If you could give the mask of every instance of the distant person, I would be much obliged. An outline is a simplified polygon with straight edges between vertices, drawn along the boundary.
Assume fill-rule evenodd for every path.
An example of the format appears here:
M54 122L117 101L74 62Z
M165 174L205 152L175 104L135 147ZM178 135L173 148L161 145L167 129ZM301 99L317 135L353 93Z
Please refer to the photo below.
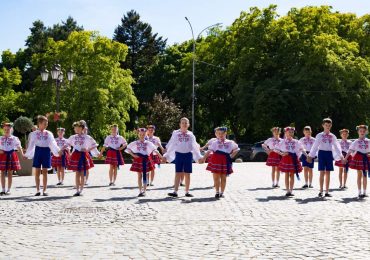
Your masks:
M151 141L145 140L147 129L145 128L140 128L137 130L138 136L138 140L131 142L126 148L125 152L131 155L134 159L131 166L130 170L137 173L139 193L138 197L142 197L146 196L147 185L148 181L147 179L148 173L154 169L154 164L150 155L154 152L158 153L159 158L163 158L162 157L157 150L157 148Z
M273 150L280 144L282 140L280 137L281 132L281 128L277 127L273 127L271 130L273 137L272 137L268 139L262 144L262 148L267 152L268 156L266 163L266 165L271 167L272 171L271 173L272 183L272 188L279 188L280 186L279 187L280 172L278 167L281 159L281 156Z
M336 160L335 165L339 167L339 182L340 184L339 189L343 190L347 188L346 184L347 180L349 167L349 163L351 160L351 155L349 155L346 162L344 163L343 164L342 160ZM342 153L343 157L346 157L350 146L352 142L353 141L348 140L349 133L349 129L343 129L338 132L340 132L341 140L339 141L340 147L341 145Z
M307 162L311 163L314 157L318 156L318 168L320 172L320 191L318 195L320 197L333 197L329 192L330 182L330 172L334 171L333 160L343 160L344 158L342 154L341 148L335 135L330 132L332 125L332 120L329 118L324 118L322 122L323 132L316 135L316 139L309 154L307 158ZM325 180L325 194L323 196L324 182Z
M56 142L52 133L46 129L48 125L48 120L45 116L39 115L37 118L37 125L38 129L30 133L29 145L25 154L26 158L33 159L33 165L32 165L35 169L35 174L36 192L35 196L40 196L40 177L41 171L43 176L43 196L49 196L46 192L47 188L47 179L48 169L51 168L51 152L56 156L61 156L61 151Z
M304 151L300 158L303 167L305 184L301 187L304 189L311 188L313 188L312 182L313 178L313 176L314 160L310 163L307 162L307 157L316 139L312 137L312 131L310 126L305 126L303 130L304 137L302 137L299 141L300 143L303 147Z
M147 140L153 143L157 148L157 150L160 149L163 154L165 150L162 145L159 137L154 135L156 128L154 125L147 125L147 127L146 140ZM158 151L156 152L151 154L152 159L154 164L154 168L151 172L149 178L148 186L152 186L154 185L153 183L155 175L155 165L157 164L159 168L161 163L161 157L157 154L159 153Z
M180 121L180 129L173 131L172 135L166 147L167 152L163 156L163 162L170 162L175 161L175 170L174 191L167 195L173 197L178 197L178 190L180 183L181 177L184 177L185 183L185 197L194 197L189 191L190 187L190 176L192 172L192 164L193 160L197 162L202 157L200 153L200 145L196 142L196 138L192 132L188 130L189 126L189 119L184 117Z
M59 186L64 184L65 170L67 168L69 160L70 154L70 146L66 145L67 138L64 138L65 130L65 128L59 128L61 127L57 128L57 136L58 136L55 140L58 146L62 151L62 155L60 156L52 156L51 163L53 168L56 169L58 181L59 182L55 185Z
M234 141L226 139L227 135L227 127L217 127L215 130L217 136L218 136L217 140L212 141L208 147L208 150L201 161L201 162L205 162L208 156L212 153L212 157L208 160L207 170L213 173L214 186L216 191L215 195L215 199L224 198L224 194L226 186L227 177L233 173L232 164L232 160L237 154L240 149Z
M295 129L294 127L285 127L284 129L285 137L274 150L279 153L282 157L282 158L279 164L279 170L285 173L285 180L286 192L285 196L289 197L294 196L293 192L294 186L294 179L296 174L299 180L299 174L302 170L302 166L299 159L303 151L303 147L299 141L293 138L294 137Z
M366 192L367 186L367 176L370 176L370 164L369 160L370 152L370 140L366 136L368 133L368 125L360 125L355 128L357 129L359 138L352 142L350 146L347 154L344 160L345 163L349 160L350 154L354 154L353 158L349 161L349 167L352 169L357 170L358 199L364 198L368 196Z
M21 169L20 162L16 150L20 153L22 157L24 156L20 141L18 137L12 135L13 131L12 123L4 122L6 123L2 123L2 127L4 135L0 137L0 160L1 182L2 190L0 193L0 195L9 195L12 185L12 179L13 171L17 171ZM5 189L6 183L6 176L8 181L7 189Z
M99 157L102 157L105 150L107 150L105 162L107 164L109 164L109 186L114 186L117 178L117 173L120 166L124 165L124 160L121 151L127 147L127 142L123 136L119 135L119 129L117 124L113 124L110 128L111 130L111 134L105 138L104 144L101 149Z

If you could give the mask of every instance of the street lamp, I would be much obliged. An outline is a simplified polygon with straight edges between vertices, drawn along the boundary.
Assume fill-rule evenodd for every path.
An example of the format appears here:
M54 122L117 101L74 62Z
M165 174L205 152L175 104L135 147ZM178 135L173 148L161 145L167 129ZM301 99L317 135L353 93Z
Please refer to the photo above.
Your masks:
M218 23L208 26L202 30L201 30L196 39L194 37L194 33L192 25L190 21L186 16L185 18L186 20L189 24L191 30L193 42L193 51L192 70L192 128L193 134L195 131L195 86L195 64L196 44L196 40L198 40L202 33L207 30L211 28L216 27L222 25L222 23Z
M57 64L54 64L50 73L51 75L52 80L55 80L56 84L56 113L59 113L60 107L60 88L64 78L61 65ZM43 82L47 82L48 80L49 75L49 71L44 67L40 72L41 78ZM75 73L71 68L67 73L67 78L70 83L74 79Z

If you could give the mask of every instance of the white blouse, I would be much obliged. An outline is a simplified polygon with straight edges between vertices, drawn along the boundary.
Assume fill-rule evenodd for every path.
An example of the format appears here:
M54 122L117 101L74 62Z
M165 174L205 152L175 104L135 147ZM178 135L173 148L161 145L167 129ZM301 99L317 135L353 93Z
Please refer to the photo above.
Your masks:
M84 135L77 134L70 136L67 140L65 145L67 145L72 146L75 150L80 151L83 149L87 150L86 151L96 147L98 146L96 142L91 136L83 134Z
M113 149L117 150L122 146L128 145L127 144L127 142L122 136L118 135L110 135L106 137L104 143L104 147L109 147Z
M218 139L212 142L211 143L208 149L214 152L218 150L219 151L221 151L230 154L235 151L239 151L240 150L238 146L234 141L226 139L224 140Z
M60 149L57 144L52 133L50 131L46 130L40 131L42 130L37 130L35 131L30 133L29 138L29 143L25 156L30 159L33 159L36 146L41 147L49 147L51 151L55 156L59 156L59 153Z
M354 153L358 152L363 153L365 154L370 153L370 142L368 138L361 139L359 138L352 142L349 148L349 152Z
M167 151L163 156L163 157L167 159L167 161L171 162L175 160L176 152L183 153L187 153L191 152L193 154L193 158L196 162L197 161L202 157L200 153L200 146L196 141L194 134L190 131L182 132L180 129L178 130L173 131L172 135L166 147Z
M9 136L1 136L0 139L0 150L4 151L8 151L15 150L19 148L21 149L21 143L18 137L11 135Z
M332 151L334 159L337 160L341 159L343 157L342 154L341 148L335 135L331 133L325 134L327 133L322 132L318 134L309 154L309 157L314 158L317 154L319 150L328 151Z
M305 151L310 152L311 149L316 139L312 137L302 137L299 141L300 143L303 147Z
M298 158L302 155L303 147L299 141L295 139L289 139L285 138L287 139L283 139L275 149L275 151L279 151L284 153L286 152L290 153L294 153L296 154Z
M267 145L270 150L274 150L275 148L279 146L280 142L284 139L280 138L276 139L275 137L270 137L272 138L269 138L263 143L266 148Z
M126 153L139 153L145 155L149 155L153 152L157 150L157 148L154 144L147 140L142 141L138 140L137 140L130 143L125 150Z
M338 140L340 145L343 152L347 153L352 142L353 141L347 140Z
M150 138L150 136L146 136L145 139L146 140L147 140L154 144L157 148L161 145L161 141L159 137L155 136L151 136Z

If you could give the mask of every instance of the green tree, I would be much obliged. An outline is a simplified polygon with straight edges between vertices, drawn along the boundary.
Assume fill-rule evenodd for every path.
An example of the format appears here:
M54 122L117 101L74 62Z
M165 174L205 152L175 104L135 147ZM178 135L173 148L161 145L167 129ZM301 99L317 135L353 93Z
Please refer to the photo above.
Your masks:
M64 124L68 130L73 122L80 119L85 119L93 136L100 140L108 133L107 125L117 123L121 129L125 130L125 123L130 120L128 110L132 108L137 109L138 102L133 92L131 85L133 81L129 71L125 70L120 67L120 62L124 60L127 54L127 46L125 45L100 36L96 33L84 31L80 32L72 32L66 41L56 41L49 38L45 53L34 54L32 62L33 66L38 67L45 65L50 68L57 59L63 68L68 69L71 67L76 71L77 75L73 82L64 82L61 92L61 110L67 113L67 117ZM54 84L43 84L39 76L35 83L35 88L30 92L25 94L27 102L26 111L31 115L44 114L54 111L55 107L55 89Z

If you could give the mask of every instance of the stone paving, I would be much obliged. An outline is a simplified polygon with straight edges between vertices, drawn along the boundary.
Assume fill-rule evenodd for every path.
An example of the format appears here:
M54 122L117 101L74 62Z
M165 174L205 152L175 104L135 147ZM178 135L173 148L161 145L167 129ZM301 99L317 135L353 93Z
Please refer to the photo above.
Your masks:
M195 198L184 198L182 190L179 198L173 199L166 196L172 188L174 166L169 164L160 166L154 185L144 198L137 198L136 175L128 171L129 164L120 169L116 187L108 187L107 166L98 164L92 171L89 184L82 197L72 197L74 174L68 173L63 187L50 185L48 197L34 197L35 190L33 177L15 177L12 195L0 197L0 259L188 259L297 259L301 258L324 259L346 258L351 259L370 259L370 200L357 201L356 174L351 170L348 182L349 189L345 191L338 190L337 172L332 174L333 198L323 199L317 198L318 172L314 176L314 189L307 190L295 189L295 198L285 198L283 189L270 189L270 170L262 163L240 163L234 165L235 173L229 178L225 199L215 200L211 175L205 169L205 165L194 164L194 172L192 176L192 192ZM56 184L56 175L49 175L49 184ZM302 182L296 182L297 188L302 186Z

